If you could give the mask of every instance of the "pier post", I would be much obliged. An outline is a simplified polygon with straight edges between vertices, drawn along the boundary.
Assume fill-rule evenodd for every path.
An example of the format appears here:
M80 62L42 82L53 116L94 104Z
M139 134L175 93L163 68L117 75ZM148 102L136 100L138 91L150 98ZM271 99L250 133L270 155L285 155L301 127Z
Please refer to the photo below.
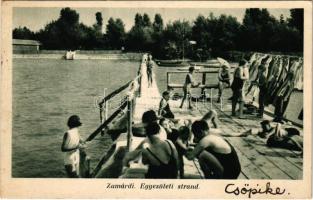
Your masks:
M171 73L167 72L167 90L169 90L169 86L170 78L170 74Z
M100 120L100 125L104 122L103 117L103 104L99 104L99 108ZM103 137L104 133L104 129L101 130L101 134Z
M133 98L128 97L127 108L127 150L130 151L131 144L132 140L132 112L133 108L132 106L133 102Z
M104 103L99 104L100 118L100 126L106 119L107 121L108 115L108 102L106 101L102 102ZM106 96L106 88L104 88L103 96L103 100ZM103 137L104 133L104 129L101 130L101 134Z
M142 79L142 75L139 74L138 82L139 86L138 96L141 97L141 89L142 85L141 81Z
M206 72L202 72L202 85L205 85L206 83ZM206 98L206 94L205 87L201 89L201 93L202 97Z

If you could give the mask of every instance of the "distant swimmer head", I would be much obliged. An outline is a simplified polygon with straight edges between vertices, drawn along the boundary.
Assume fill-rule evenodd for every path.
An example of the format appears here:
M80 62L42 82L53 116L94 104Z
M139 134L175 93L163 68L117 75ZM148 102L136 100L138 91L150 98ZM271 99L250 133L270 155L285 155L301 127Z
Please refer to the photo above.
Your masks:
M80 121L80 120L79 116L75 115L73 115L69 117L67 124L69 128L73 128L81 126L82 124Z
M192 128L191 128L193 133L196 139L197 138L199 140L203 138L209 130L209 127L206 121L202 120L198 120L196 121L192 124Z

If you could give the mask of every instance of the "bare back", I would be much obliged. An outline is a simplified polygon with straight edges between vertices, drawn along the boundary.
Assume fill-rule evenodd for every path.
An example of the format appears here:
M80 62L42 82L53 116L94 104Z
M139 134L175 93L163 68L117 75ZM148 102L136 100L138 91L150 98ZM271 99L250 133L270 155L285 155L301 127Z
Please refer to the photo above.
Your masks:
M171 158L171 149L169 145L166 141L160 140L155 141L157 142L146 144L146 146L145 144L142 152L143 154L143 161L149 162L147 163L154 165L158 165L162 164L158 161L160 160L162 163L167 164ZM154 157L157 156L157 158Z
M206 136L200 140L199 145L201 145L205 150L205 148L209 148L213 151L217 153L226 154L230 153L231 152L231 148L229 144L221 137L220 136L212 135L211 134Z

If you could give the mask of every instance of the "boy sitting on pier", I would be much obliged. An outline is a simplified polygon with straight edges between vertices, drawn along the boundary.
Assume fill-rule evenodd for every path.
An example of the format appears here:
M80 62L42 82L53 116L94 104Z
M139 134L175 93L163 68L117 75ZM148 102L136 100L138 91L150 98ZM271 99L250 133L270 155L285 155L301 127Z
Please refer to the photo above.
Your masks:
M159 109L158 113L160 117L161 116L165 118L169 118L174 119L174 115L171 110L169 105L170 93L168 91L164 91L162 95L162 98L159 104Z

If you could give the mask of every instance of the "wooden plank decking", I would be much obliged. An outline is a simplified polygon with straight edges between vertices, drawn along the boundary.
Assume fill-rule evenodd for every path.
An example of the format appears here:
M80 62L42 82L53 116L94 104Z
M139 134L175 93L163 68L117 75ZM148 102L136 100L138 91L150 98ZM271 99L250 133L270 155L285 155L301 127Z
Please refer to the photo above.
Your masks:
M279 148L270 148L266 146L266 140L262 139L257 136L250 135L246 137L225 137L235 148L238 154L241 163L242 169L239 179L302 179L303 169L303 159L301 153ZM230 103L224 102L223 108L218 104L207 102L203 103L199 102L195 105L193 110L187 110L186 108L180 109L179 106L181 100L170 100L171 107L177 119L190 119L192 120L199 119L212 108L218 112L219 120L219 127L222 131L230 133L231 132L237 133L249 130L250 129L256 129L260 128L261 119L251 116L246 119L241 119L230 117L231 108ZM148 88L147 85L146 69L143 63L142 68L141 97L136 99L135 113L133 118L135 123L140 122L142 114L149 109L157 110L159 101L161 97L155 82L153 83L152 87ZM203 178L203 175L200 169L199 164L196 159L194 161L190 161L184 158L185 164L185 170L186 178ZM123 176L123 178L143 178L147 168L139 162L134 162ZM138 145L138 141L133 144L133 149ZM268 116L264 117L268 119L272 119Z
M303 158L301 152L297 152L285 149L266 147L266 140L254 135L250 135L246 137L225 137L235 148L239 156L242 167L242 172L239 178L246 179L302 179ZM248 116L247 119L241 119L230 117L231 109L229 104L224 105L222 111L219 104L213 103L213 108L218 112L219 120L219 127L224 131L230 133L230 132L237 133L246 131L250 129L259 129L261 120L252 116ZM190 118L194 118L195 114L201 113L197 118L201 118L210 108L210 102L200 103L194 106L197 108L191 114ZM183 113L186 118L188 118L186 111L181 111L174 105L178 103L172 103L174 106L174 112ZM269 115L264 118L270 119Z

